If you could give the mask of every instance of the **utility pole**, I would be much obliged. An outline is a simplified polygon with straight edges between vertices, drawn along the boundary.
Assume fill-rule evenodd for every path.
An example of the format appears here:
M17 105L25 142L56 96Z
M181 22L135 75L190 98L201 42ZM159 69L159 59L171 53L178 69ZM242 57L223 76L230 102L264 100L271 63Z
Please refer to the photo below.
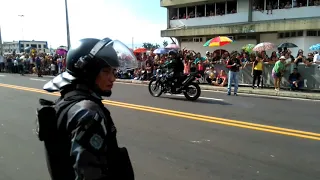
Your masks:
M65 0L65 5L66 19L66 23L67 37L67 49L69 50L71 46L70 39L69 23L68 11L67 0Z
M134 50L134 37L132 37L132 50Z
M24 40L24 28L23 30L24 25L23 21L24 15L18 15L21 19L21 26L22 30L21 28L22 35L22 39L20 40Z

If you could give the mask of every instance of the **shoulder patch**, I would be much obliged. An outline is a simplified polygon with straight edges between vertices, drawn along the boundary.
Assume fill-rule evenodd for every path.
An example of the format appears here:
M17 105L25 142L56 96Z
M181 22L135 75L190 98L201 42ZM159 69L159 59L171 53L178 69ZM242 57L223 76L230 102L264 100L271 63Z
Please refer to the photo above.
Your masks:
M96 134L94 134L90 139L90 144L94 149L99 150L100 150L103 144L103 139L100 135Z

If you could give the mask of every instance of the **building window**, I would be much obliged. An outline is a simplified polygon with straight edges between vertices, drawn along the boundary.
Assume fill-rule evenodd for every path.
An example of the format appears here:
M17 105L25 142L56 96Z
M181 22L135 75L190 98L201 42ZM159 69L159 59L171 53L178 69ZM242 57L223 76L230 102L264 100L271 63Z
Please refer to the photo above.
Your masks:
M311 31L307 31L307 36L319 36L318 33L318 31L313 31L315 30Z
M182 8L179 8L179 19L186 19L186 7Z
M226 11L226 2L218 2L220 3L216 3L216 15L225 15L226 14L225 9Z
M237 1L227 1L227 14L233 14L237 12Z
M264 0L255 0L254 2L253 0L252 9L254 11L263 11L265 9L264 4Z
M45 43L43 46L44 49L48 49L47 45Z
M215 4L207 4L206 7L206 16L215 16Z
M178 19L178 8L169 8L169 16L171 20Z
M201 17L205 16L205 5L200 5L196 6L196 17Z
M191 6L187 7L188 18L194 18L195 16L195 6Z
M203 40L203 38L193 38L193 42L202 42Z
M303 35L303 31L297 31L297 37L302 37Z
M183 38L182 37L181 42L193 42L193 38Z
M38 44L38 48L41 48L41 44Z
M29 47L31 45L27 44L26 43L26 47Z
M284 38L289 38L298 37L302 37L303 35L303 31L288 31L286 32L280 32L278 33L278 37L279 39Z

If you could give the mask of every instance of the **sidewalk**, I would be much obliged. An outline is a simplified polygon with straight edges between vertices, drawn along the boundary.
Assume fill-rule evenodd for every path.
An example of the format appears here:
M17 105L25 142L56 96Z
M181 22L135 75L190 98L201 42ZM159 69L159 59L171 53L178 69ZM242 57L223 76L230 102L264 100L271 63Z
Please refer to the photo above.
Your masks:
M284 90L276 91L273 89L268 88L262 89L253 89L250 87L239 87L238 92L238 93L253 94L261 95L274 96L284 97L299 98L315 100L320 100L320 93L314 92L300 92L290 91ZM201 89L204 90L209 90L223 92L227 92L227 88L225 87L221 87L206 85L200 85ZM135 80L123 79L117 79L117 82L129 83L138 84L147 84L150 82L146 81Z

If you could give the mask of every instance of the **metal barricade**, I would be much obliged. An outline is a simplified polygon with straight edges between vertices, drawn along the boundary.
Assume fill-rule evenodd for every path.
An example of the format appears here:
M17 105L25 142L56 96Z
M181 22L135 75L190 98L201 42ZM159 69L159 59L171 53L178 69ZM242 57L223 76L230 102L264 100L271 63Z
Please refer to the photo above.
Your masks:
M302 76L304 84L303 85L303 89L314 90L320 90L320 65L314 64L310 66L306 66L305 64L292 64L286 68L286 71L283 78L282 77L281 87L284 88L288 88L289 84L288 79L294 68L297 67L299 72ZM245 67L240 70L239 75L239 85L250 86L252 85L252 79L253 79L251 74L252 70L252 64L247 64ZM269 64L265 63L264 65L263 76L262 78L264 87L274 87L274 80L272 76L272 70L274 66L274 64ZM215 64L215 69L218 74L221 70L225 70L227 74L229 71L225 64Z

